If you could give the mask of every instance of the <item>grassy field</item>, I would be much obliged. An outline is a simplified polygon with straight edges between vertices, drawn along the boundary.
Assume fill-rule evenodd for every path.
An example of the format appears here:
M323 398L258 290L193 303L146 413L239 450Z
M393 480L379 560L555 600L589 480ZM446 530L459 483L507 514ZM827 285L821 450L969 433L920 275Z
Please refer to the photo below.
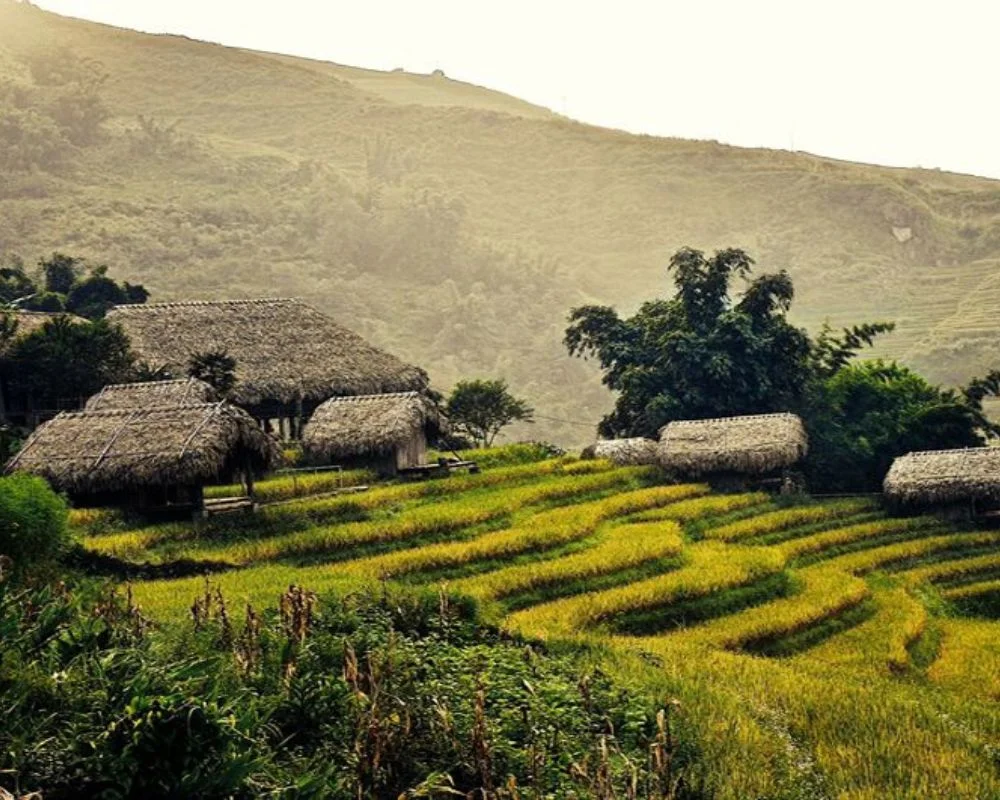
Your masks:
M20 254L29 264L57 249L108 263L114 276L145 283L159 300L244 295L301 295L375 342L428 369L442 390L461 377L501 374L538 409L539 420L513 434L581 444L611 401L590 364L568 358L561 343L566 312L572 306L601 301L628 310L665 289L664 262L679 247L745 247L766 269L788 268L797 286L794 316L811 328L887 318L899 323L882 352L903 358L938 380L955 382L995 366L1000 355L996 322L1000 308L1000 182L925 170L887 169L792 153L632 135L583 125L498 93L439 76L387 73L227 48L176 37L142 35L51 15L26 4L0 3L0 106L12 143L0 155L0 255ZM49 127L23 131L38 147L19 154L12 145L31 115L60 102L65 86L53 84L53 71L32 69L48 56L72 73L75 59L95 59L108 77L98 92L108 117L88 141L44 144Z
M436 586L473 598L505 631L554 646L582 646L625 684L680 701L684 731L699 754L690 779L719 798L990 798L1000 796L997 749L1000 736L997 597L1000 592L1000 533L953 527L931 517L891 518L870 500L774 502L759 494L716 495L702 485L660 485L656 471L567 459L484 469L483 474L422 483L377 486L362 494L337 498L317 494L270 506L243 523L182 524L123 530L113 516L81 511L73 518L89 549L127 563L209 562L222 569L208 578L232 604L270 605L290 583L342 596L383 581ZM205 588L205 576L134 582L133 594L145 612L171 630Z

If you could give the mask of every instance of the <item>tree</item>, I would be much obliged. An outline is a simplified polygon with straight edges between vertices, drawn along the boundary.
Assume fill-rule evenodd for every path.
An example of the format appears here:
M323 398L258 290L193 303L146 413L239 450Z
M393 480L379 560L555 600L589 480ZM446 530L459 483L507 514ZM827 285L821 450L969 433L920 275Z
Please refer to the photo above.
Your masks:
M18 394L25 398L29 407L54 407L57 401L91 395L109 383L123 382L129 379L134 361L128 338L120 328L103 320L92 323L82 323L60 315L29 335L15 340L9 347L0 366L0 379L4 379L12 394Z
M38 262L44 279L44 288L46 292L65 295L69 294L74 285L83 273L83 260L56 252L49 259Z
M467 436L480 447L491 447L498 433L504 428L515 421L532 422L534 410L525 402L512 396L504 379L486 380L476 379L457 383L447 401L446 414L456 434Z
M66 307L68 311L90 319L102 319L109 309L117 305L144 303L148 298L148 292L140 285L132 285L126 282L121 286L107 275L107 267L102 265L92 269L87 278L74 284L66 299Z
M981 446L997 428L982 413L981 399L970 401L965 393L934 386L912 370L895 363L872 361L842 367L820 384L820 391L814 392L804 412L810 436L810 452L806 465L810 484L834 491L880 491L883 478L896 457L912 451Z
M988 394L1000 394L1000 372L994 372L958 391L933 386L911 370L893 363L851 364L858 353L894 327L891 323L870 323L846 328L836 335L826 326L814 339L785 319L795 293L786 271L751 278L753 260L739 249L717 251L713 257L685 248L673 255L669 269L676 285L673 298L646 302L635 316L622 320L611 307L587 306L571 310L564 342L572 355L598 357L605 384L619 393L614 411L600 422L599 431L606 436L656 436L662 425L673 420L791 411L803 415L811 438L810 453L806 466L813 485L828 489L877 491L894 457L911 450L974 446L1000 431L983 413L982 401ZM747 282L741 298L733 299L730 289L737 278Z
M224 351L209 352L194 354L189 361L188 368L188 376L204 381L215 388L221 397L226 397L235 385L236 381L235 371L237 362Z
M806 332L790 324L785 317L795 293L788 273L765 274L751 280L753 261L742 249L719 250L710 258L699 251L685 248L674 254L669 265L676 292L670 300L654 300L643 304L636 315L623 321L611 307L587 306L572 309L564 341L571 355L596 356L604 374L603 383L620 394L613 412L600 421L599 432L607 436L655 436L662 426L673 419L695 419L786 410L799 404L809 379L810 340ZM748 282L740 300L731 298L731 286L737 278Z

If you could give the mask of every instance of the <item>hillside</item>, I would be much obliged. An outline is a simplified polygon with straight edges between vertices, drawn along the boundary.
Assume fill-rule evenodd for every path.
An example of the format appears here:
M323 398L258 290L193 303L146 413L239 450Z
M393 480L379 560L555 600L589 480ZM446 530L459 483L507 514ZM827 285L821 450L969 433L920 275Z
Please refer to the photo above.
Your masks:
M939 381L956 382L1000 363L1000 182L933 171L878 168L799 154L639 136L579 124L514 98L439 76L385 73L133 32L60 17L26 5L0 0L0 253L32 261L57 249L109 264L116 276L145 283L157 299L276 295L300 295L378 344L428 369L440 389L462 376L501 375L534 404L542 420L520 433L570 444L583 442L611 400L591 366L568 358L560 342L567 309L585 302L611 303L626 310L664 288L664 263L677 247L745 247L764 269L789 268L798 288L794 316L807 327L888 318L899 324L881 352L903 359Z

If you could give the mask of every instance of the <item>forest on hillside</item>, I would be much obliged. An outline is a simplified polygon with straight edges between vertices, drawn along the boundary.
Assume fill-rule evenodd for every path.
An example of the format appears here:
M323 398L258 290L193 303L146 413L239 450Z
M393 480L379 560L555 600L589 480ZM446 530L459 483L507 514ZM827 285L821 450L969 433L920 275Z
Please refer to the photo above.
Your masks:
M582 126L440 76L373 73L160 36L151 37L59 17L26 5L0 2L0 261L33 263L55 251L77 254L146 286L158 300L238 296L301 296L379 345L427 368L436 387L445 391L461 377L502 377L537 409L537 422L511 434L583 444L613 402L592 364L570 358L561 341L569 309L592 301L628 310L667 289L666 260L677 247L745 247L768 269L787 268L797 282L796 321L816 331L827 318L835 326L869 318L893 320L898 327L877 352L918 367L934 380L957 385L997 363L996 313L1000 236L1000 189L995 182L931 172L870 168L799 155L639 137Z

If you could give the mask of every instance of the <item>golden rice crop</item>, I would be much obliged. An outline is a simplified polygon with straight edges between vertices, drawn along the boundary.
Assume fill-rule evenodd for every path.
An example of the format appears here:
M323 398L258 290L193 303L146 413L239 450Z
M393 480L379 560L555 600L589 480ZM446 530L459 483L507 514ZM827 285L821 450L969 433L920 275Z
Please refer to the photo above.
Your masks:
M953 533L939 536L926 537L887 545L872 549L839 556L825 563L840 569L857 574L861 574L882 568L889 567L915 559L945 554L952 550L956 551L954 558L961 558L963 549L978 548L1000 543L1000 533Z
M878 541L888 536L903 534L925 534L929 531L942 528L934 518L917 517L898 519L882 519L821 532L783 542L775 546L781 550L789 560L852 544L863 543L867 540Z
M955 557L956 559L913 568L902 573L905 580L910 584L929 583L958 583L974 579L985 574L988 575L1000 571L1000 552L993 552L968 558Z
M705 646L737 650L756 642L772 640L791 635L856 606L871 594L865 582L837 569L815 567L801 570L796 573L803 583L802 590L791 597L783 598L696 626L691 627L674 634L679 640Z
M707 529L703 531L703 537L725 541L738 541L780 532L803 526L834 522L843 518L876 510L877 505L869 500L860 499L852 499L829 503L786 508L754 516L717 527Z
M938 657L928 670L928 677L936 683L966 695L977 695L992 702L1000 701L1000 637L1000 622L962 619L945 619L941 621L942 635Z
M679 555L684 545L678 523L669 520L659 523L624 524L607 528L601 541L587 550L556 559L513 566L455 582L449 585L452 590L486 599L499 599L566 581L575 581L619 572L645 563Z
M592 592L550 602L512 614L505 623L508 629L533 638L565 637L582 632L622 613L656 608L751 583L782 570L785 563L780 553L768 548L747 548L727 547L717 542L701 542L688 547L684 552L686 563L681 569L655 577L600 592Z
M697 498L674 504L666 508L655 510L635 515L636 521L649 521L672 520L682 523L690 522L712 516L720 515L766 503L769 498L764 492L726 495L711 495Z
M446 533L508 515L528 505L567 498L623 486L633 477L626 471L618 470L590 475L557 477L537 484L514 488L504 492L495 492L486 497L472 495L447 502L420 505L387 519L376 519L315 528L258 540L220 546L199 546L180 551L180 556L196 560L246 564L259 561L321 553L333 553L364 545L404 540L432 533Z
M373 482L378 478L371 470L353 470L310 472L305 471L272 476L255 482L254 490L257 501L263 503L279 501L297 497L304 497ZM243 494L242 485L235 485L211 486L205 488L205 496L209 498L226 497Z
M347 575L372 578L392 578L416 572L457 566L478 561L555 547L591 536L602 521L643 509L662 506L701 491L701 487L683 485L654 487L616 495L601 500L554 509L536 514L522 526L483 535L469 541L440 543L405 551L391 553L338 565Z
M874 670L880 673L903 671L911 661L908 647L922 635L926 627L928 617L926 607L902 586L875 591L873 595L877 611L871 618L848 630L842 632L795 657L831 667L845 667L864 672Z
M984 581L980 581L975 583L963 584L943 590L941 594L947 599L952 600L962 600L978 596L984 594L996 594L1000 595L1000 578Z

